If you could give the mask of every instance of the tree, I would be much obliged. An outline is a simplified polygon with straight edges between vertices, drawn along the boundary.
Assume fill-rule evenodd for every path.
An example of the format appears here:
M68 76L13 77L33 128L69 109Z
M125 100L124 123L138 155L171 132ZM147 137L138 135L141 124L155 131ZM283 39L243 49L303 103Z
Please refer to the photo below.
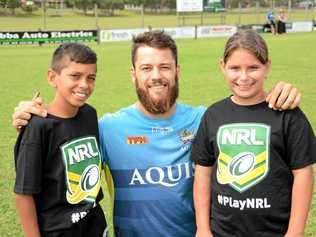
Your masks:
M11 15L15 15L15 9L19 7L20 5L20 1L18 0L0 0L0 7L2 8L6 8L10 9L10 13Z
M82 9L85 15L87 15L88 11L88 9L92 9L94 5L95 1L96 0L74 0L74 5L80 9Z
M113 16L115 12L115 10L123 10L124 8L124 1L122 0L98 0L97 5L98 3L98 7L107 13L108 15Z
M0 0L0 7L2 8L6 8L7 6L7 0Z
M11 15L15 15L15 9L19 7L20 5L20 1L18 0L7 0L7 6L11 11Z

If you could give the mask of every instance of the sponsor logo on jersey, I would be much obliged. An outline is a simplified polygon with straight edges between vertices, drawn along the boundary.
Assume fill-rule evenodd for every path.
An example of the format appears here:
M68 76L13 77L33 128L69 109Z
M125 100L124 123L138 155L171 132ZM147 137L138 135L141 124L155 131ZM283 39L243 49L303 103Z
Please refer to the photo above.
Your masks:
M65 167L66 174L66 178L67 190L66 195L67 201L71 204L76 204L82 201L95 202L95 200L100 188L100 172L101 168L100 155L95 137L83 137L66 143L61 146L62 155Z
M136 145L147 144L148 142L147 136L128 136L127 139L126 143L130 145Z
M173 128L171 127L152 127L152 133L160 133L165 134L173 131Z
M252 187L264 179L269 169L269 155L270 133L270 127L264 124L252 123L238 123L221 126L219 129L217 135L217 142L220 153L219 152L217 171L217 181L223 185L227 184L239 192L243 192Z
M193 177L193 168L194 166L192 162L186 162L184 163L180 163L175 165L171 165L163 167L154 166L147 169L134 169L132 176L130 180L129 185L161 185L167 187L173 187L177 185L181 179L188 179Z

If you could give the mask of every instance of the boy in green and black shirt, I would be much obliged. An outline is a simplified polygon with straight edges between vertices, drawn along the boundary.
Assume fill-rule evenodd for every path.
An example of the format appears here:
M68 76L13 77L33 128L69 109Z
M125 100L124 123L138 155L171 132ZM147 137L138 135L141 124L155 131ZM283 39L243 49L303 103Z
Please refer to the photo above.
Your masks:
M48 71L47 79L49 83L56 91L55 96L47 108L48 114L46 118L33 116L28 125L19 135L15 148L16 180L14 190L16 194L16 203L25 236L92 236L103 236L106 225L104 214L98 203L103 196L100 186L101 160L98 145L99 138L97 116L95 109L89 105L85 103L94 90L97 68L96 64L97 60L96 54L87 46L77 43L63 43L54 52L51 67Z

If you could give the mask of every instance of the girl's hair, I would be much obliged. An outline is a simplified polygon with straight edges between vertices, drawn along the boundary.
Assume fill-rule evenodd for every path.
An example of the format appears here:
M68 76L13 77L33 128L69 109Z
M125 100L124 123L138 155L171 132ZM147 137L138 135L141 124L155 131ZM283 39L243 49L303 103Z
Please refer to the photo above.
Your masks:
M223 58L224 63L226 63L231 54L237 49L245 49L251 52L262 64L266 64L269 60L268 53L268 49L265 41L259 34L254 31L241 31L243 32L238 32L231 36L226 43Z

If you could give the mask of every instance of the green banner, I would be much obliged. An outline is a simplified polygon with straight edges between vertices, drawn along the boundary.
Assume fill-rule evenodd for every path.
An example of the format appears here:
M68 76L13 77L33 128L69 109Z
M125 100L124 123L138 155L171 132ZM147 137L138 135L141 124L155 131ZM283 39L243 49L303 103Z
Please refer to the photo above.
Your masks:
M10 44L8 45L15 44L37 44L52 43L56 43L70 41L97 41L97 30L74 30L72 31L34 31L12 32L0 32L0 44L5 45Z

